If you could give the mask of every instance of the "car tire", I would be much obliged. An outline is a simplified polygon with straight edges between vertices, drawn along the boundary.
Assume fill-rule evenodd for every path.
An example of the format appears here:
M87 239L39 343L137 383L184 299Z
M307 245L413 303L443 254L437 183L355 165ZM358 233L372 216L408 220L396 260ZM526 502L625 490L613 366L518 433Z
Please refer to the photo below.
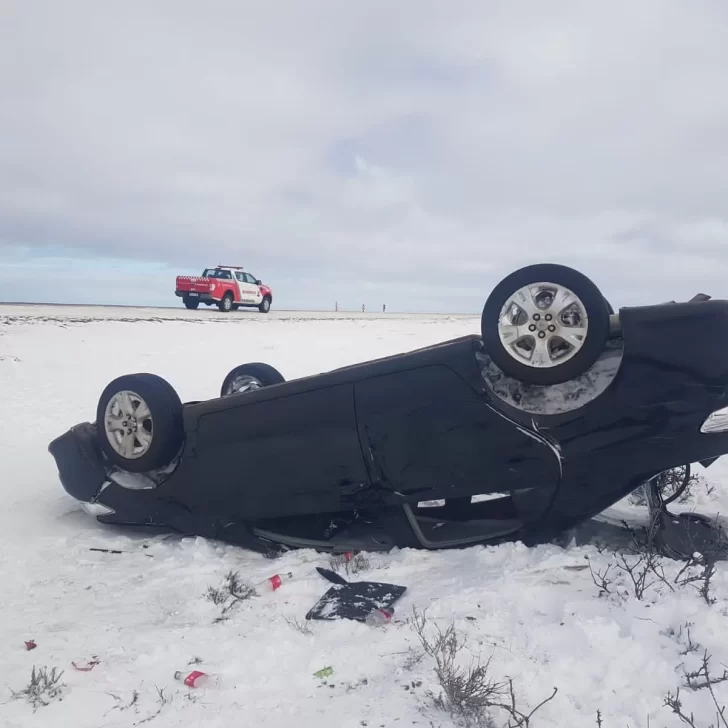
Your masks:
M264 363L255 362L238 366L231 370L225 378L221 387L221 398L285 382L284 377L273 367ZM245 389L239 389L245 385Z
M193 310L198 308L200 303L198 299L192 299L185 297L184 300L184 304L187 309Z
M226 293L221 300L218 305L219 310L226 313L231 311L233 307L233 298L230 293Z
M519 269L505 278L493 289L484 306L481 319L481 333L484 345L494 363L507 375L528 384L547 385L562 383L578 377L592 366L603 351L609 336L609 305L597 286L585 275L569 267L553 264L538 264ZM543 296L543 303L548 304L550 296L571 299L571 303L559 309L540 308L528 288L532 289L539 284L545 284L537 296ZM562 317L569 308L576 316L569 323ZM511 325L503 323L507 314ZM582 326L573 326L574 321Z
M136 473L152 471L168 465L178 453L184 441L183 405L175 389L165 380L153 374L139 373L119 377L107 385L98 401L96 416L96 422L101 448L110 462L126 471ZM129 430L136 427L136 435ZM142 417L135 416L142 411Z
M266 314L270 311L271 301L269 297L265 297L261 303L260 303L258 308L261 313L266 313Z

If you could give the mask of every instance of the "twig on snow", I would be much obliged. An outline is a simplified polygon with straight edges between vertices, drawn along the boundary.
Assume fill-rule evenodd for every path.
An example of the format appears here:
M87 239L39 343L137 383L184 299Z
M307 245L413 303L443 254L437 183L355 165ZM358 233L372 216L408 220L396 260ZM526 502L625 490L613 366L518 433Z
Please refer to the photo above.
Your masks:
M720 705L714 690L715 685L728 681L728 670L724 670L723 674L719 677L712 677L710 669L710 656L706 651L703 656L700 668L692 673L685 673L686 687L693 691L708 689L716 710L716 722L709 728L728 728L728 721L725 715L726 707ZM682 701L680 699L680 688L676 688L675 696L670 693L665 697L664 705L672 710L680 719L683 723L691 728L699 728L693 713L687 714L683 709Z
M159 716L164 707L170 702L170 698L165 695L164 688L160 688L155 686L158 695L157 702L159 707L156 712L139 721L136 725L139 725L150 722Z

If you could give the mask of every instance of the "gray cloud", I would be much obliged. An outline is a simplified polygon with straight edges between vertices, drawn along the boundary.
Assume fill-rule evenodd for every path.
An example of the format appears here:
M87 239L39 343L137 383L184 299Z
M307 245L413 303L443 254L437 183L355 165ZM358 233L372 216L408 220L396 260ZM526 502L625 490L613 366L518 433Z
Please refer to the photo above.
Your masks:
M728 97L723 90L728 69L728 6L706 0L595 4L560 2L524 6L495 1L426 7L418 2L352 4L329 1L259 5L235 2L13 2L0 9L0 261L26 256L90 256L164 263L181 272L217 262L241 262L274 285L283 301L318 307L339 297L386 296L391 305L477 310L491 285L514 266L542 260L571 263L593 276L616 304L689 296L698 290L728 295ZM155 272L160 297L168 296L169 278ZM15 266L13 283L0 277L0 288L19 287ZM111 281L123 285L123 269Z

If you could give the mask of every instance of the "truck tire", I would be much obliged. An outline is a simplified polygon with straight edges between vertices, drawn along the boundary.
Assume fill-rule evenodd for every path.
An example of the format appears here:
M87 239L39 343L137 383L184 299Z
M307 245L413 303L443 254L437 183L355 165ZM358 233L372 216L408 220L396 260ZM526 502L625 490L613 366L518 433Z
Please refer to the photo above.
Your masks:
M168 465L178 453L183 443L184 433L182 412L183 406L177 393L167 381L153 374L139 373L119 377L108 384L101 395L97 405L96 422L101 448L109 461L123 470L134 473L148 472Z
M229 292L226 293L218 304L219 310L223 312L230 312L233 307L233 295Z
M270 297L267 295L259 305L259 311L266 314L270 311L271 301Z
M241 365L231 370L225 378L221 387L221 398L285 382L280 372L268 364L256 362Z
M184 297L183 301L186 308L192 310L196 310L199 306L199 299L192 299L188 297Z

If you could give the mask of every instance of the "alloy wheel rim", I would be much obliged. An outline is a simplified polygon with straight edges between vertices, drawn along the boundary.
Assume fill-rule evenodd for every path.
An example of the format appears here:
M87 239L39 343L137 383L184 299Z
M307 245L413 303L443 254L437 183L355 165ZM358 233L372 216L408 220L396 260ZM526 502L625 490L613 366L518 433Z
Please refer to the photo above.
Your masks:
M250 375L238 375L231 381L226 390L226 395L237 394L260 389L263 385L257 378Z
M498 334L502 345L512 358L527 366L540 369L558 366L572 359L581 351L587 338L589 322L587 312L583 302L574 292L562 285L545 282L538 282L521 287L510 296L502 308L498 322Z
M107 440L116 453L128 460L134 460L142 457L148 453L153 441L153 420L149 406L143 398L135 392L128 390L122 390L111 397L105 408L104 419L104 427Z

